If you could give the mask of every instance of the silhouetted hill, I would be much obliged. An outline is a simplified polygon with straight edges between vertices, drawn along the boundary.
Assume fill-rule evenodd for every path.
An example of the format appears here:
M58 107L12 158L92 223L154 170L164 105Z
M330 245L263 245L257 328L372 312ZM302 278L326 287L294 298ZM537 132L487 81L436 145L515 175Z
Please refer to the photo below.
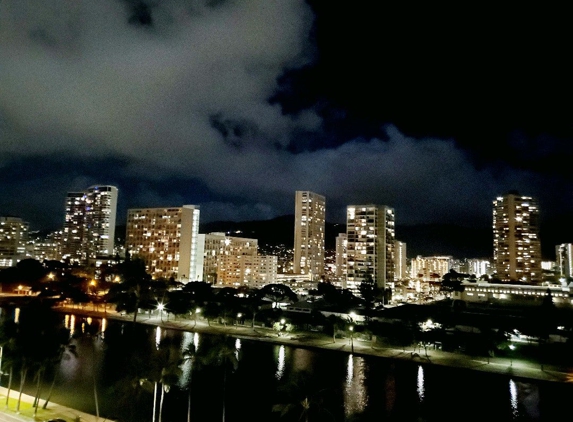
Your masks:
M488 258L492 256L492 246L491 229L472 229L449 225L419 225L415 226L397 226L396 231L397 239L407 244L407 257L442 255L449 255L459 258ZM273 245L284 244L288 246L294 243L294 215L286 215L269 220L238 222L228 222L222 221L200 224L200 233L223 232L233 235L258 239L260 245L268 244ZM335 238L341 233L345 233L347 225L336 223L326 223L325 232L325 245L327 249L335 249Z
M456 258L493 258L493 241L491 228L470 228L452 225L424 224L426 225L396 226L396 238L407 244L407 257L444 255ZM281 245L292 246L294 242L294 215L287 215L268 220L245 221L241 222L221 221L200 224L199 233L223 232L232 235L257 239L260 245ZM573 226L569 226L560 221L542 228L541 240L544 259L555 260L555 245L562 243L573 243ZM347 225L338 223L326 223L325 232L326 249L335 249L335 240L339 233L345 233ZM125 226L116 226L116 239L121 239L122 244L125 237Z

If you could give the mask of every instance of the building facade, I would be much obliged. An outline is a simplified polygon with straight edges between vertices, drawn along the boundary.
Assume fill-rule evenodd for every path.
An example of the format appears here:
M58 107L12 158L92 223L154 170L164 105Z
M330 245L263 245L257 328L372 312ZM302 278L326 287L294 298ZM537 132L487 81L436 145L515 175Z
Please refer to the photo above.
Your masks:
M385 289L387 284L394 281L395 273L395 213L392 208L382 205L371 205L347 205L347 268L346 287L357 292L362 282L374 282L379 289Z
M182 207L162 208L149 208L129 209L127 218L126 231L126 252L133 258L138 257L144 261L148 272L155 278L173 278L182 282L194 281L198 280L197 268L198 254L198 235L200 211L198 206L192 205L183 205Z
M521 196L517 193L510 193L497 198L493 203L494 264L496 277L503 282L509 282L542 283L541 248L539 236L539 209L537 201L533 198L528 196Z
M88 260L103 256L111 256L114 252L114 247L118 191L117 187L105 185L95 185L82 192L69 192L66 197L65 206L65 220L62 235L61 251L62 258L86 264Z
M0 268L5 268L14 266L22 259L26 258L26 245L28 241L29 224L20 218L7 216L9 217L0 217Z
M234 284L239 280L244 280L244 274L236 270L241 268L246 269L245 259L241 264L238 257L247 256L257 256L258 250L258 240L256 239L228 236L225 233L217 232L206 234L199 234L199 245L200 250L198 263L201 267L201 280L213 284Z
M404 280L408 279L408 274L407 251L407 247L406 243L401 241L395 240L395 280Z
M345 280L347 273L347 237L346 233L340 233L336 238L335 249L336 247L335 256L335 276L340 280Z
M315 193L307 191L296 191L295 196L294 259L294 274L310 274L312 279L316 280L324 275L325 263L325 197Z
M566 244L561 244L556 246L556 266L558 274L560 278L564 278L565 280L573 278L573 243L568 243Z
M449 272L451 268L452 256L443 256L425 257L419 256L414 259L412 259L410 264L411 268L411 275L412 279L426 282L435 281L441 281L443 275Z

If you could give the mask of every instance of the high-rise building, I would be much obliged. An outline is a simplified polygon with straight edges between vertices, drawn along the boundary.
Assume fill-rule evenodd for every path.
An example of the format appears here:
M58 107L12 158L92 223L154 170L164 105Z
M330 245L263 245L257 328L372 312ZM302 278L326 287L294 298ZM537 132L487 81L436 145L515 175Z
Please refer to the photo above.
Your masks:
M256 256L258 251L258 240L256 239L228 236L220 231L208 234L199 234L199 243L201 252L198 259L202 261L202 281L217 284L233 284L240 279L244 279L244 274L231 270L231 268L244 268L244 262L240 263L237 257L246 256ZM234 272L236 276L230 274Z
M27 243L28 254L35 259L39 261L50 260L61 260L61 245L62 231L60 230L48 233L44 235L40 235L38 232L34 233L30 233L28 244Z
M494 263L495 269L495 276L503 282L515 282L538 283L542 282L541 257L541 248L539 236L539 209L537 201L533 198L528 196L520 196L516 191L496 198L493 202Z
M340 233L336 238L335 249L335 274L338 279L342 281L342 284L345 289L347 266L347 237L346 233Z
M395 280L404 280L408 278L407 253L407 244L401 241L395 240Z
M198 280L197 267L199 218L200 214L199 207L194 205L183 205L182 207L164 208L149 208L129 209L127 218L126 231L126 252L133 258L138 257L144 261L148 272L155 278L173 278L179 281L185 282Z
M386 284L394 281L395 273L395 214L392 208L382 205L351 205L347 206L347 288L357 292L362 282L373 282L381 290L386 288Z
M14 217L0 217L0 268L15 266L19 260L26 258L26 245L28 238L29 224L20 218Z
M556 246L556 265L558 273L561 278L573 278L573 243L568 243L566 244L561 244Z
M259 288L267 284L276 283L278 259L274 255L258 255L258 239L228 236L224 233L217 232L208 234L199 234L199 249L198 268L201 268L203 281L218 285L239 286L247 286L253 288Z
M72 261L85 261L84 251L85 209L85 196L84 192L69 192L66 197L65 208L65 220L63 229L61 242L62 258L68 258Z
M452 258L451 256L437 256L427 257L417 256L416 258L411 260L411 279L428 282L433 281L440 281L443 275L449 272L451 268Z
M296 191L295 196L295 216L294 239L294 274L309 274L313 280L317 280L324 274L325 262L325 197L309 191Z
M106 256L113 255L114 249L117 203L118 197L118 189L113 186L92 186L87 189L86 194L85 232L87 244L88 258L91 259L100 256Z
M118 190L115 186L101 185L95 185L82 192L69 192L66 197L65 208L65 220L62 235L62 257L78 262L85 263L89 260L97 257L113 255L114 247Z

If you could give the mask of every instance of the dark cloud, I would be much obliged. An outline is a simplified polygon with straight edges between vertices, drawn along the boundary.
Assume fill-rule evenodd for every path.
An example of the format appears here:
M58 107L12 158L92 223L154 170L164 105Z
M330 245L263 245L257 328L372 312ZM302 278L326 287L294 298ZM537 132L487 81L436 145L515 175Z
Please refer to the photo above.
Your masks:
M436 10L409 12L375 2L358 6L333 2L292 0L211 1L201 0L130 1L126 0L4 0L0 5L0 156L1 182L0 213L18 213L38 226L61 224L65 192L98 183L117 184L120 192L120 221L129 207L199 204L203 221L260 219L293 213L294 190L313 190L326 196L329 219L343 222L346 204L377 203L395 207L399 224L442 222L489 227L492 199L511 188L538 197L547 216L571 213L573 200L567 193L573 180L566 163L573 159L572 131L566 106L571 98L570 66L561 56L570 41L558 37L560 29L530 31L524 21L506 21L481 12L452 19Z

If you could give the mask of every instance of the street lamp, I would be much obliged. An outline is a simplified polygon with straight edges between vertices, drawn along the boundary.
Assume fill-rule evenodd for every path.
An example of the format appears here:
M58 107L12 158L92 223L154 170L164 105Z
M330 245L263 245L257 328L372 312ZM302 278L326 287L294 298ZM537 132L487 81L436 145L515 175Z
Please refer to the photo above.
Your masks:
M511 351L510 353L510 366L512 367L513 358L513 354ZM516 349L514 348L516 348L514 344L510 344L509 347L509 349L512 351Z
M198 314L202 313L200 308L197 308L194 313L194 327L195 327L197 322L197 318Z
M159 309L161 322L163 322L162 316L162 312L164 309L164 305L163 303L159 303L157 307L158 311Z
M354 327L352 324L349 328L349 329L351 333L351 352L354 353L353 340L353 333Z
M239 319L242 317L242 313L238 313L237 315L236 324L236 330L238 327Z

